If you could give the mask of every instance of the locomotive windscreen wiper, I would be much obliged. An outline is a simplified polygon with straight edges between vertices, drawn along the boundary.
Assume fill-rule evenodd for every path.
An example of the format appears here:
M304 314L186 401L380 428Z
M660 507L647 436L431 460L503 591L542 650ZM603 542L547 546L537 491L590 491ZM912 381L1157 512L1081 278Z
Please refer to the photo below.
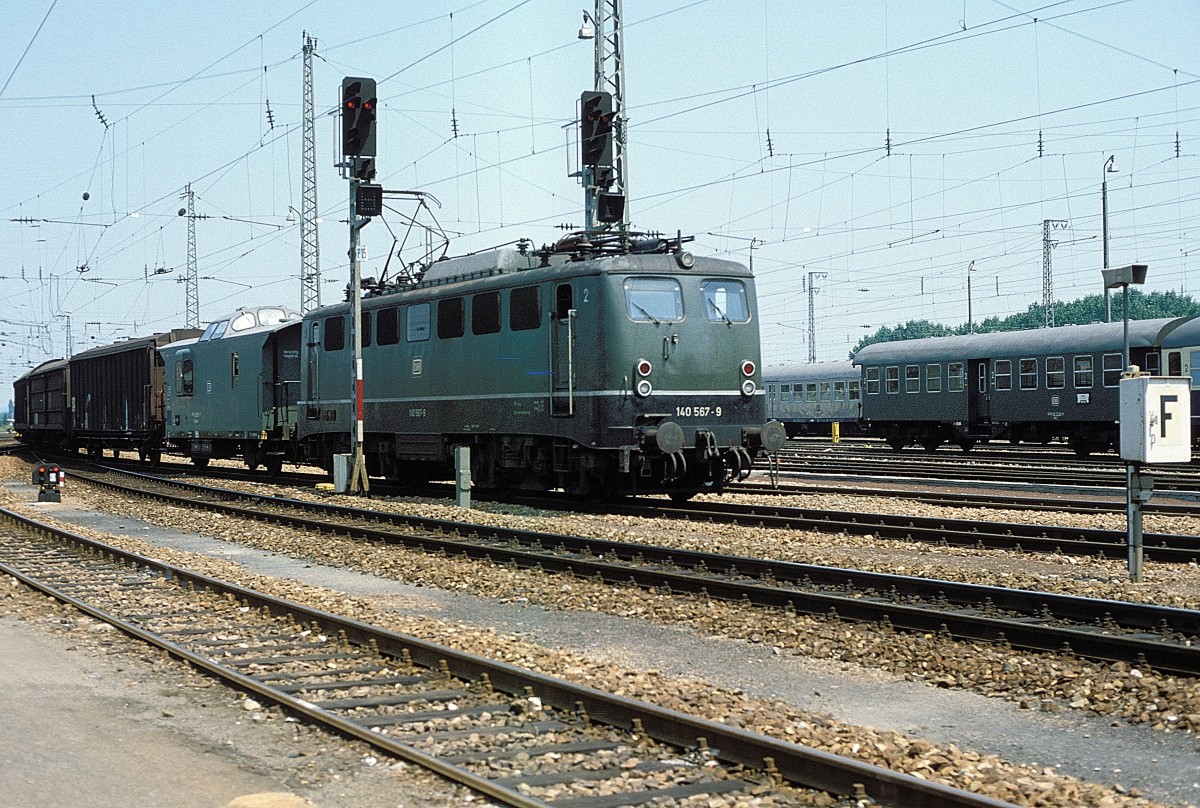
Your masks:
M713 309L726 324L726 325L731 327L733 323L712 299L706 300Z
M656 326L661 324L659 320L638 303L634 301L630 301L631 305L653 322Z

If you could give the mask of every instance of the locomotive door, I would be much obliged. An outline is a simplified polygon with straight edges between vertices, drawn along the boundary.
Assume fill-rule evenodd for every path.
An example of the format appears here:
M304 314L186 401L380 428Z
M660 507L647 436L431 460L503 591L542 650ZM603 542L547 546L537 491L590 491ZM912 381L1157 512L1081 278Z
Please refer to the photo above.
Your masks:
M990 406L991 402L990 387L990 360L986 359L969 360L968 367L969 390L968 403L968 431L973 424L990 422Z
M306 419L313 420L320 418L320 399L319 370L320 322L312 319L309 323L309 333L308 338L305 342L305 350L307 365L305 396L306 402Z
M555 307L551 314L550 339L550 414L554 417L568 417L574 415L574 353L576 309L574 305L574 293L571 283L558 284L555 290Z

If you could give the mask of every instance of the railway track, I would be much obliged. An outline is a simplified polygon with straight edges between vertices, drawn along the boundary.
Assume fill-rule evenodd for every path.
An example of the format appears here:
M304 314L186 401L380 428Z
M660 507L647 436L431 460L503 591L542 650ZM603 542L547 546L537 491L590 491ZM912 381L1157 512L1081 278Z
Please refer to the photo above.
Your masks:
M903 630L944 632L959 639L1002 643L1054 653L1069 648L1079 655L1107 661L1129 662L1190 676L1200 675L1200 611L820 566L580 537L482 526L204 487L122 472L135 478L132 485L95 475L75 475L129 495L144 495L185 507L200 507L243 518L266 520L309 531L338 531L359 539L401 544L430 551L673 593L687 593L803 613L877 623Z
M774 799L776 805L809 804L814 789L840 796L839 805L856 805L866 798L889 805L982 808L1007 803L565 681L307 607L114 548L0 508L0 571L201 669L246 692L339 733L366 742L383 753L422 766L505 805L568 808L602 808L701 795L750 794Z

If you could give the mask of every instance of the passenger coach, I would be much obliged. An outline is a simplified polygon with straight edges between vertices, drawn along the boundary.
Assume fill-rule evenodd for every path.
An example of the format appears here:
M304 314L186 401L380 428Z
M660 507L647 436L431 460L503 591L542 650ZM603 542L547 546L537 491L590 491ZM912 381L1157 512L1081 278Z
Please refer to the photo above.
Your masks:
M870 434L885 438L894 449L915 443L932 452L945 441L969 450L975 443L998 439L1044 443L1063 438L1080 454L1116 448L1118 442L1119 382L1122 375L1123 324L1118 322L1021 331L953 336L871 344L859 350L853 362L863 368L863 416ZM1155 375L1161 371L1159 345L1189 318L1130 321L1129 326L1130 362Z
M769 367L764 370L764 380L767 390L768 416L783 423L789 437L804 436L829 436L834 423L839 424L839 434L852 434L858 432L862 409L860 372L849 361L820 363L790 363Z

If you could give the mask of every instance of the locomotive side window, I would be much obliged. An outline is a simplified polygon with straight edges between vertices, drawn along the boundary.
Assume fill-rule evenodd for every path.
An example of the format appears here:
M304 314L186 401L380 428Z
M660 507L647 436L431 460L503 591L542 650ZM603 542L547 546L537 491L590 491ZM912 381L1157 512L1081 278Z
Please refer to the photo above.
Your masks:
M905 389L906 393L920 393L920 365L909 365L905 367Z
M533 330L540 327L541 306L540 301L539 287L533 286L513 289L510 295L510 309L509 326L512 331Z
M995 370L995 375L994 388L998 391L1006 391L1012 389L1012 375L1011 360L996 360L994 364Z
M942 387L942 366L939 364L928 364L926 367L926 391L929 393L936 393L941 391Z
M496 333L500 331L500 292L489 292L472 296L472 333L475 335Z
M1103 365L1103 385L1106 387L1118 387L1122 372L1123 356L1119 354L1105 354L1102 359Z
M730 323L747 323L750 318L747 298L744 286L740 281L730 280L707 280L701 282L700 289L704 304L705 318L711 321Z
M681 287L677 280L666 278L637 278L627 278L624 284L627 306L627 314L631 320L639 322L651 321L655 323L680 321L683 317L683 301Z
M372 342L372 332L371 311L362 311L360 323L361 345L364 347L370 346Z
M846 400L846 382L838 381L833 384L833 400L836 402L842 402Z
M431 307L429 303L420 303L407 308L407 323L406 338L409 343L430 340L430 325Z
M345 321L343 317L327 317L325 321L324 342L324 351L329 352L344 350L345 345Z
M193 396L194 376L193 360L189 357L184 357L176 360L176 395L181 396Z
M899 368L895 366L885 368L885 392L888 394L897 394L899 391Z
M379 345L390 345L399 343L399 311L397 307L388 307L378 311L376 315L377 339Z
M230 367L231 371L231 387L235 389L238 385L240 371L239 356L237 352L232 352L230 355L231 363Z
M1065 388L1065 361L1063 357L1048 357L1046 361L1046 385L1048 389L1061 389Z
M462 337L464 333L464 302L462 298L451 298L438 301L437 322L437 332L439 339L449 339Z
M867 394L872 395L877 395L880 391L880 376L878 367L866 368L866 384Z
M1036 358L1027 358L1019 360L1020 386L1022 390L1032 390L1037 389L1038 366L1038 362Z
M861 385L860 381L855 379L849 382L848 395L849 401L859 401L861 398Z
M947 379L949 392L963 392L965 388L965 365L961 362L950 362L948 365Z
M1093 364L1093 357L1089 355L1085 356L1075 356L1073 360L1074 367L1073 380L1075 389L1087 389L1093 386L1094 371Z

